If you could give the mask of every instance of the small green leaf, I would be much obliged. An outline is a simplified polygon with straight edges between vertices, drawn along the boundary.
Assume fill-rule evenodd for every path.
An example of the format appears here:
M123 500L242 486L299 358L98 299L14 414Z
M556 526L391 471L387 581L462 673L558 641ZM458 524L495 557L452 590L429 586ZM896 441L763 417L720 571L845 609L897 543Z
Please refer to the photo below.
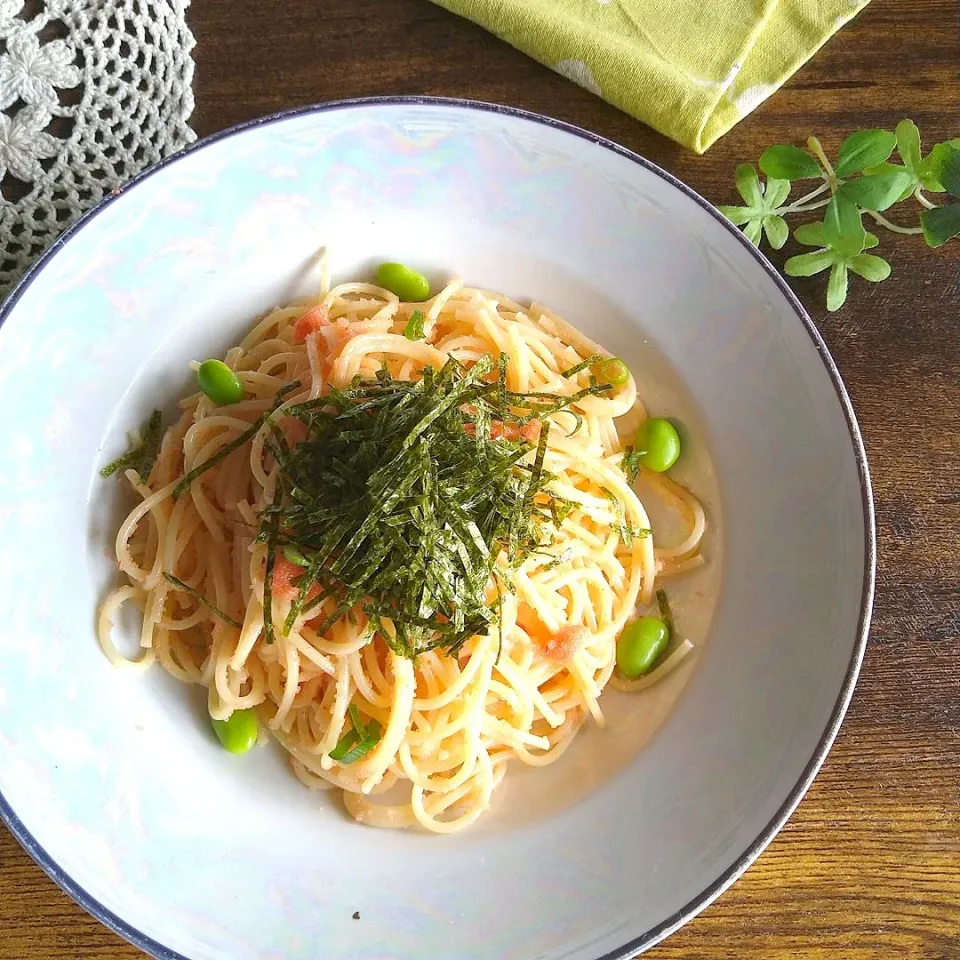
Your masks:
M941 145L936 145L931 152L921 163L919 170L919 182L923 189L929 192L938 193L945 192L944 188L937 176L940 157L938 151Z
M776 215L772 215L764 218L762 222L763 228L770 246L775 250L781 249L787 241L789 234L789 229L785 220L780 216Z
M892 133L878 128L854 133L844 141L839 151L835 172L837 177L843 178L862 171L865 167L882 162L888 159L897 143L897 137Z
M876 163L871 166L863 168L863 173L870 177L877 173L905 173L912 176L912 174L907 168L902 166L898 163L891 163L887 160L882 163Z
M960 149L949 144L944 144L941 149L938 173L938 178L948 193L954 197L960 199Z
M904 166L886 161L865 167L862 173L866 175L871 175L890 172L908 172Z
M861 252L864 248L866 239L859 209L853 201L838 192L831 200L826 209L824 220L824 234L828 244L846 255L852 256Z
M838 311L845 301L847 295L848 279L848 273L846 264L838 262L833 265L828 281L827 292L827 310L833 312Z
M920 183L919 177L905 167L887 162L884 162L865 168L864 174L871 175L889 173L898 173L907 175L910 181L901 194L899 200L901 201L907 199L914 191Z
M759 162L760 169L770 177L789 180L815 178L823 175L819 163L807 152L791 144L783 144L767 148L761 156Z
M781 206L788 197L791 189L791 184L789 180L768 177L764 194L764 205L769 210L773 210Z
M736 226L740 226L747 222L756 215L755 211L748 207L723 205L716 208L722 214Z
M813 252L794 256L788 259L784 266L784 270L787 275L795 277L806 277L815 275L831 267L835 262L835 256L830 250L820 250Z
M932 192L944 192L945 188L940 179L940 174L943 167L949 160L954 149L960 149L960 137L934 146L930 153L920 164L919 173L920 182L925 190Z
M752 244L759 247L762 227L760 219L752 219L744 228L743 233Z
M828 246L825 236L823 223L819 221L798 226L794 231L794 238L800 243L807 246L824 247Z
M885 210L898 201L905 190L909 190L914 182L910 173L904 170L867 175L845 182L839 189L839 193L863 209L874 211Z
M919 129L911 119L904 119L896 127L896 143L899 154L903 161L905 166L913 172L915 176L919 176L919 170L921 162L921 141Z
M749 206L758 207L762 205L762 197L758 174L752 164L741 164L736 167L735 176L735 182L740 195Z
M852 259L849 264L850 269L863 278L871 282L880 282L888 278L891 272L890 264L884 258L868 254L860 254Z
M814 222L797 227L794 232L794 238L803 245L817 247L828 247L824 226L823 222ZM877 236L869 232L865 232L865 238L864 249L875 247L880 243Z
M924 236L928 246L935 248L941 246L949 240L960 235L960 204L954 204L924 211L921 215L921 223L923 228Z

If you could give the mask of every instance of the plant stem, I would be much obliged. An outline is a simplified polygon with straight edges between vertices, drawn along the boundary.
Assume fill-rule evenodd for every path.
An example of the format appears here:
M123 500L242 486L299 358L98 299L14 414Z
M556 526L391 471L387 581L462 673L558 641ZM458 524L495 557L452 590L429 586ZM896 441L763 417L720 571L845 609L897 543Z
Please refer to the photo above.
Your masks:
M827 179L832 191L835 187L836 181L835 171L826 156L821 144L817 137L811 136L807 142L808 147L815 155L820 162L827 174Z
M923 233L923 228L919 226L917 227L905 227L892 223L880 214L873 211L865 210L864 212L874 219L874 221L892 232L905 235L914 235Z
M822 208L829 204L831 199L827 198L814 203L803 205L799 205L801 201L798 201L794 204L773 211L780 215L806 212Z
M803 197L793 202L792 206L799 206L807 203L819 196L830 187L829 182L825 182Z
M807 212L818 209L825 206L829 203L829 198L813 203L809 202L820 196L826 191L832 189L830 184L825 178L825 182L804 196L785 206L776 209L773 213L783 216L798 213Z
M922 187L918 185L913 195L919 203L927 209L936 209L937 205L928 200L922 191Z

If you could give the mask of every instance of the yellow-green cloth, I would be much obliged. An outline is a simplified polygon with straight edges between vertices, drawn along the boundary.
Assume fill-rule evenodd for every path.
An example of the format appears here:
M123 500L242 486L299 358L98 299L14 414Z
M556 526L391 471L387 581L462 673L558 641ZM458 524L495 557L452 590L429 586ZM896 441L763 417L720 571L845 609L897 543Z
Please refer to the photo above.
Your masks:
M680 143L701 154L789 78L831 35L860 11L870 0L433 0L440 5L475 22L546 65Z

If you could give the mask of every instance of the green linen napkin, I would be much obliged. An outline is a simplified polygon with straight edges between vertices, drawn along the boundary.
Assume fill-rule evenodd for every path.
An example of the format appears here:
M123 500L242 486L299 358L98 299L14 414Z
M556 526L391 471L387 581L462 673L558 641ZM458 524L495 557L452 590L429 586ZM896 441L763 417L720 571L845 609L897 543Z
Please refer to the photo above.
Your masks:
M470 19L541 62L699 154L769 96L826 42L829 37L863 8L870 0L433 0L441 6Z

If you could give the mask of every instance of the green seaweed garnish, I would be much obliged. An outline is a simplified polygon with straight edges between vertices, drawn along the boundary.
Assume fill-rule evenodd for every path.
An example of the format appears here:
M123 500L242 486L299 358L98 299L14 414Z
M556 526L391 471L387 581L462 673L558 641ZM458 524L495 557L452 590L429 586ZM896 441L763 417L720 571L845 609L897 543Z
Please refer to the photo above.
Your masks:
M595 354L581 361L575 365L561 372L560 376L566 378L573 376L591 367L595 364L603 360L603 356L599 354Z
M348 388L334 388L325 397L291 406L283 412L303 422L308 438L292 448L272 447L279 464L277 496L262 518L260 540L267 543L268 567L265 589L265 614L270 606L273 559L276 550L290 546L310 562L294 583L299 592L281 629L288 632L298 616L332 598L320 631L358 605L396 653L411 658L434 648L453 653L470 637L487 630L498 621L498 592L513 590L506 573L554 543L558 521L569 513L571 503L550 493L551 476L544 468L550 415L589 395L606 393L611 387L594 383L570 396L508 392L505 363L485 358L469 368L451 358L440 371L428 367L417 381L396 381L383 370L374 381L355 379ZM538 446L513 436L534 420L541 424ZM265 615L265 632L269 640L275 627Z
M187 490L197 478L222 461L234 451L253 438L278 409L287 394L301 386L299 381L284 386L276 394L271 408L259 417L250 427L208 459L187 473L179 482L173 491L175 498Z
M134 469L143 484L147 481L159 451L163 436L161 411L155 410L139 429L139 442L131 445L130 449L120 457L111 462L100 471L102 477L107 478L119 471Z
M404 333L405 338L412 341L416 341L424 339L424 332L425 316L421 310L414 310L405 326Z
M272 598L273 578L276 556L277 530L277 521L275 516L269 519L265 529L267 549L263 593L263 620L265 641L269 644L275 642L275 634L273 620L273 607Z
M194 588L169 572L164 572L165 579L175 587L188 593L209 609L219 618L230 625L238 629L242 629L242 624L234 618L224 612Z
M672 638L674 631L674 625L672 613L665 591L659 588L656 592L656 599L661 619L667 627Z
M648 452L645 449L637 450L631 444L624 449L623 459L621 467L628 480L631 484L636 480L639 474L643 456Z

